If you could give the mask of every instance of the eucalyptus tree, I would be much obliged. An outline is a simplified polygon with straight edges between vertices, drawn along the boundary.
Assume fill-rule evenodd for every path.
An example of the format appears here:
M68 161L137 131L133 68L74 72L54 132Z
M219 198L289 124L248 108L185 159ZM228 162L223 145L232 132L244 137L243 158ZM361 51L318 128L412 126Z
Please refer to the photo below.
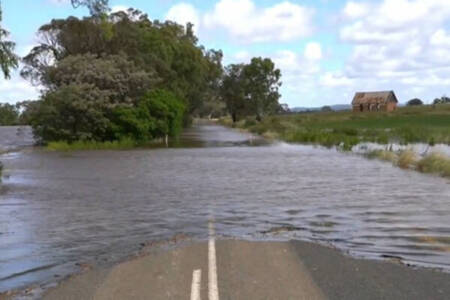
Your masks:
M71 0L71 2L74 8L76 8L80 6L86 6L89 10L91 15L94 16L99 16L108 12L109 8L108 4L109 0Z
M280 110L279 98L281 96L279 92L281 73L279 69L275 68L275 64L268 58L253 58L249 64L233 64L226 67L221 86L221 95L234 122L243 116L255 116L259 122L264 116L276 113Z
M12 70L18 67L19 60L18 56L14 53L15 43L8 40L9 32L2 27L1 26L2 16L1 0L0 3L0 67L6 80L9 79L11 75L11 70Z
M240 116L246 115L248 109L248 105L246 102L246 88L245 83L244 72L245 64L230 64L225 69L224 75L221 86L221 95L226 105L226 107L234 122L238 121Z
M258 57L252 59L250 63L244 67L243 73L245 80L246 92L251 109L259 122L266 115L273 114L279 110L279 100L281 96L279 92L279 88L281 85L281 71L277 69L271 59Z

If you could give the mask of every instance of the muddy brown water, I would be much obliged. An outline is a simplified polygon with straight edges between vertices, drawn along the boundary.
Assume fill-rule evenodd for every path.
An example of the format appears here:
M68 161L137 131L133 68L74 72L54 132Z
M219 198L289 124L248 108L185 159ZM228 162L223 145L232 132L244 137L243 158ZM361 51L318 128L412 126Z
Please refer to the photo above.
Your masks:
M310 146L268 142L250 135L213 125L200 125L185 131L182 138L168 148L142 149L126 151L87 151L63 153L27 148L0 156L6 168L0 195L0 292L36 283L45 284L78 270L77 263L103 264L118 261L138 251L142 242L168 239L176 234L186 234L197 239L207 238L207 219L214 218L218 235L254 240L264 239L275 240L298 239L329 243L354 255L371 258L396 257L408 263L450 271L450 180L393 167L388 163L366 159L358 155ZM22 147L31 143L29 129L0 128L0 147Z

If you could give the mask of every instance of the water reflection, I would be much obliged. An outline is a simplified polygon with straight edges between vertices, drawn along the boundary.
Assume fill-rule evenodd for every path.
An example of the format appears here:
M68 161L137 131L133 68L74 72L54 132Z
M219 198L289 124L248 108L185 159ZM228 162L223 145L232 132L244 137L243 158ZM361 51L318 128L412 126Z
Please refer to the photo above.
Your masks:
M62 153L35 150L2 157L10 175L4 182L7 192L0 196L0 291L34 282L47 282L73 271L77 262L106 263L116 261L138 250L142 242L168 238L181 232L201 239L207 237L206 223L212 211L217 222L216 228L219 235L251 239L304 239L331 243L354 254L369 257L392 256L399 257L408 262L450 269L450 186L448 180L393 167L389 164L366 159L352 154L308 146L267 143L243 133L209 125L195 127L187 131L173 149L144 149L128 151L101 151Z

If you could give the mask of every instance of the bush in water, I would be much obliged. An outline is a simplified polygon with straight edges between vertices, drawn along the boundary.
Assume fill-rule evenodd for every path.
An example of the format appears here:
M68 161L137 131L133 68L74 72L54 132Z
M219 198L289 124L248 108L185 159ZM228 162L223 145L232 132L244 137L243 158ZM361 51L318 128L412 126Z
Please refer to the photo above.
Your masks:
M178 100L174 94L165 90L155 90L145 94L140 100L136 107L122 107L115 109L112 113L110 130L115 139L132 138L138 141L148 141L152 139L168 136L174 137L179 135L182 129L185 106L182 101Z

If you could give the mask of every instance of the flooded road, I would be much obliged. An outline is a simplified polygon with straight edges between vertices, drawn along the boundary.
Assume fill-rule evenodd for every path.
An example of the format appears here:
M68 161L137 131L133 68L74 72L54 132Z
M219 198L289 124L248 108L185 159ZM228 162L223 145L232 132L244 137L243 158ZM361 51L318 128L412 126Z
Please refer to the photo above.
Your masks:
M33 145L34 141L32 131L30 127L26 126L0 126L0 154L4 152L10 151L24 147Z
M392 167L389 163L366 159L357 155L309 146L270 143L255 137L218 126L204 125L194 127L186 131L180 141L171 148L63 153L29 149L0 156L6 167L6 176L0 196L0 292L32 283L51 282L76 270L79 262L98 264L115 262L137 252L142 242L168 239L176 234L185 234L202 240L207 237L207 220L215 218L217 235L254 240L265 239L300 239L330 243L354 255L372 258L397 257L411 264L435 267L450 271L450 182L446 179Z

